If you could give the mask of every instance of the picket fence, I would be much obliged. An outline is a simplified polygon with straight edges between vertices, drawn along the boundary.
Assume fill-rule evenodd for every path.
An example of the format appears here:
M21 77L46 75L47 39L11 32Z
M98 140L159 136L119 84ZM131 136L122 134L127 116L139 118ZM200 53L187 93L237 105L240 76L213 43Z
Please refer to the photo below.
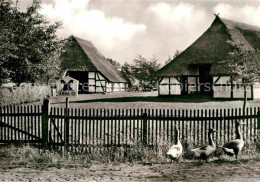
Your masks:
M235 138L235 124L238 120L242 120L246 123L242 127L242 132L246 145L254 144L257 138L257 130L260 125L260 108L247 108L244 115L241 109L217 109L193 110L149 109L89 109L69 108L69 103L67 99L66 108L50 107L49 100L45 100L43 105L31 106L10 106L0 107L0 143L40 143L46 146L87 147L99 146L104 147L114 146L121 147L128 147L138 142L142 142L146 146L156 146L174 142L175 127L179 127L181 140L192 146L197 146L208 142L208 137L207 133L209 128L214 128L218 132L214 134L214 138L217 144L222 144L227 141Z

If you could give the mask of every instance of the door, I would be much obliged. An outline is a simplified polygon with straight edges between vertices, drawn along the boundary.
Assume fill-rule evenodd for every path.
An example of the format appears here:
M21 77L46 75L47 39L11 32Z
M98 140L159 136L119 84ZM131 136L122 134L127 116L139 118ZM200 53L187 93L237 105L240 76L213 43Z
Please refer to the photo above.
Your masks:
M211 65L209 64L205 64L207 65L200 65L199 68L199 73L200 87L200 91L202 94L206 94L211 95L213 94L212 87L213 78L212 77L210 74Z

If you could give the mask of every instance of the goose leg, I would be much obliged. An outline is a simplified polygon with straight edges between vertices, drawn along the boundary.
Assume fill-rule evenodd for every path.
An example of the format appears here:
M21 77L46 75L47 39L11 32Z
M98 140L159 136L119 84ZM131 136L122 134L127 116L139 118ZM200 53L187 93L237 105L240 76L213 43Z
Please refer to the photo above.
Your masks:
M180 156L177 160L177 163L180 163L181 162L181 158Z
M229 158L229 162L233 161L232 160L232 157L228 156Z
M208 158L207 158L204 160L208 163L209 163Z

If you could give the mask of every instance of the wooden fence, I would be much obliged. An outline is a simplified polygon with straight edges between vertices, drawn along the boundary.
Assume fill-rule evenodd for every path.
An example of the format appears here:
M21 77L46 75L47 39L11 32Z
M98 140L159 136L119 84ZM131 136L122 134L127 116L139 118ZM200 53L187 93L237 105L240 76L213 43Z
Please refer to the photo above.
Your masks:
M260 125L260 108L247 108L245 116L240 109L186 110L140 109L104 109L100 110L96 109L78 109L68 108L68 101L65 108L50 107L48 100L45 100L43 106L13 106L0 108L0 143L24 142L33 143L42 143L45 145L74 147L111 146L130 146L138 142L142 143L149 146L156 146L174 142L174 137L175 127L179 128L182 142L193 146L197 146L208 142L207 132L209 128L214 128L218 132L214 134L214 138L217 144L222 144L227 141L235 138L235 124L238 120L242 120L246 123L242 127L242 133L246 144L250 145L255 143L257 135L257 129Z
M37 105L33 106L8 106L0 107L0 143L20 143L18 142L41 143L42 141L42 107L38 105L36 106Z

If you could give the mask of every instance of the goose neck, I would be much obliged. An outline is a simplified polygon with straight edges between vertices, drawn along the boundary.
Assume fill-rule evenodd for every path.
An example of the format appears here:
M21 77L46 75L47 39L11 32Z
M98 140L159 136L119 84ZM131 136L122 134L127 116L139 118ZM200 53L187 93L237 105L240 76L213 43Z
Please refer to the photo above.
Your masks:
M213 140L213 133L209 132L208 136L209 138L209 145L214 146L215 144Z
M243 138L241 132L241 126L239 124L237 127L237 139L243 140Z

